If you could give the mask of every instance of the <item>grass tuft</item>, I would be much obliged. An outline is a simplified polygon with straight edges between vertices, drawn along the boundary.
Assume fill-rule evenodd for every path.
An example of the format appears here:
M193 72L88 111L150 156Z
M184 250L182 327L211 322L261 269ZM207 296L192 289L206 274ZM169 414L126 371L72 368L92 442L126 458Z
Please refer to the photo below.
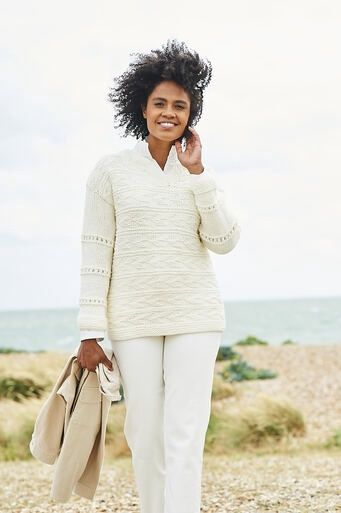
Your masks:
M238 358L239 356L239 354L233 350L230 346L220 346L216 359L216 361L228 360L232 360Z
M221 375L224 380L232 382L238 382L246 380L267 379L271 379L277 377L277 373L268 369L256 369L240 358L239 361L232 362L225 367L219 374Z
M216 454L222 454L232 449L246 449L252 447L256 448L277 443L292 436L303 436L305 432L305 425L303 417L301 413L285 399L279 400L274 399L265 395L260 395L254 406L241 408L233 413L224 411L216 407L212 403L212 411L206 436L205 449Z
M338 429L330 436L324 445L325 448L341 448L341 429Z
M34 419L30 418L25 418L20 422L15 431L11 432L6 432L0 427L0 461L27 460L32 458L31 451L30 453L29 445L34 427Z
M254 345L268 345L268 342L260 339L254 336L247 336L246 338L238 341L233 345L247 346Z
M3 398L10 399L17 402L21 401L26 398L41 397L46 387L38 384L34 382L31 378L23 378L23 379L11 377L2 377L0 380L0 399Z
M236 386L231 383L229 383L222 379L223 378L216 373L215 372L213 380L212 395L212 400L219 400L231 397L236 395L237 391Z

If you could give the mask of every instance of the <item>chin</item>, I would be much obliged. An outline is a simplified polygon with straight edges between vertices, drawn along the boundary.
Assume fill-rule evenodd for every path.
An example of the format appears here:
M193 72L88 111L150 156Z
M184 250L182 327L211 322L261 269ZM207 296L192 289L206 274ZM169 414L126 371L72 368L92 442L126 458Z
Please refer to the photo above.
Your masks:
M164 134L159 135L159 138L163 140L173 140L173 141L181 139L183 136L184 138L184 132L186 132L182 129L181 131L177 131L172 133Z
M158 134L151 134L154 138L159 140L162 141L173 142L181 137L181 135L171 134L161 134L161 136L158 132Z

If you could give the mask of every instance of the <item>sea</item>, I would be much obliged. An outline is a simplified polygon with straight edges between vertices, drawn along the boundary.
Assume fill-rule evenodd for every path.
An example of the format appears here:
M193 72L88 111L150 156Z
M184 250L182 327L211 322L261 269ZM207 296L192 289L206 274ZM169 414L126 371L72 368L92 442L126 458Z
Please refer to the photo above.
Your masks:
M256 337L272 345L279 345L288 340L301 345L326 345L341 344L341 296L320 298L249 300L231 301L225 302L226 329L223 335L222 345L231 345L249 336ZM64 352L73 351L79 343L79 331L76 323L78 308L44 309L0 311L0 348L23 349L29 351L51 350ZM104 345L110 348L110 340L104 339Z

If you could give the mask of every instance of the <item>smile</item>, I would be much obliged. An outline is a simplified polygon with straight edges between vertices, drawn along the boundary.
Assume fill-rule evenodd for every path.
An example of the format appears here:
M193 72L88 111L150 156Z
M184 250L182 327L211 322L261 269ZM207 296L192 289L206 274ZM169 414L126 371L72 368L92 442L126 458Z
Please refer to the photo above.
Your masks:
M177 124L170 122L158 122L159 125L165 128L171 128L177 125Z

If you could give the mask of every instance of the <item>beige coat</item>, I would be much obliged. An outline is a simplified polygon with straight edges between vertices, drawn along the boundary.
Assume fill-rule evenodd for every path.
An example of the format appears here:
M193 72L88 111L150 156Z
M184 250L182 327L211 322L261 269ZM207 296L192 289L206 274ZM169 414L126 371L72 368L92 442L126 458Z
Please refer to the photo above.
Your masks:
M114 370L108 373L103 372L104 364L100 364L94 373L80 367L76 359L78 346L73 354L69 357L50 394L41 409L37 417L29 447L32 454L35 458L50 465L55 464L53 479L50 497L59 502L67 502L74 491L78 495L92 500L97 487L104 456L106 428L111 402L120 400L120 375L116 360L112 351L104 348L107 357L112 360ZM103 374L109 375L110 383L104 381ZM108 383L111 388L111 393L106 393L103 387L108 388ZM101 372L98 370L101 365Z

